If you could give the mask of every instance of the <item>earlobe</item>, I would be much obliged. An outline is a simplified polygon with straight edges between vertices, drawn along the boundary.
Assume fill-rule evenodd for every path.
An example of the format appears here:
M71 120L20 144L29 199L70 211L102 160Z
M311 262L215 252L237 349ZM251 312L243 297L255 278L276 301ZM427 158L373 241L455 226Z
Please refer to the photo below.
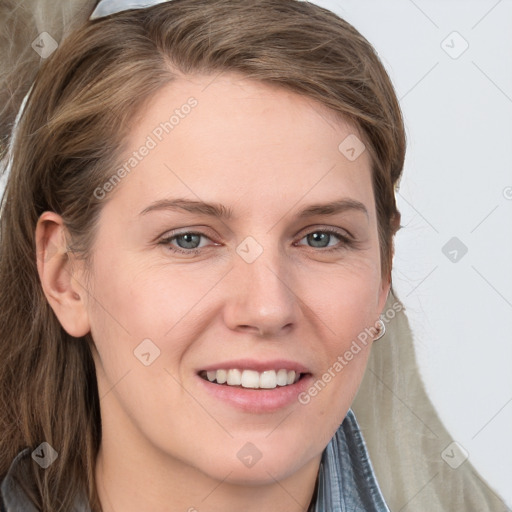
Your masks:
M40 217L36 227L35 236L38 272L44 294L62 326L71 336L82 337L90 331L90 325L85 300L87 292L77 279L75 275L73 256L67 249L66 236L66 230L61 216L53 212L44 212Z

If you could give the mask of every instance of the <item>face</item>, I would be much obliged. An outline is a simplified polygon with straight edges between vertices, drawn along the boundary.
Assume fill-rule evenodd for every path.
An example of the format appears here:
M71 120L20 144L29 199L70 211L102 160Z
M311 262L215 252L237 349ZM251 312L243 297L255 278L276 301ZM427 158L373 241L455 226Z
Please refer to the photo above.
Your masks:
M320 105L303 97L231 74L217 78L196 76L183 78L157 93L132 129L123 163L138 153L118 182L101 189L108 192L99 221L90 270L88 299L85 306L94 343L104 434L169 463L186 465L212 477L256 484L292 474L320 455L344 418L361 381L372 342L360 343L349 361L344 356L364 329L374 324L384 305L390 283L382 281L370 159L366 150L356 158L342 143L349 135L354 146L358 134L352 126L336 122ZM172 128L165 124L175 111Z

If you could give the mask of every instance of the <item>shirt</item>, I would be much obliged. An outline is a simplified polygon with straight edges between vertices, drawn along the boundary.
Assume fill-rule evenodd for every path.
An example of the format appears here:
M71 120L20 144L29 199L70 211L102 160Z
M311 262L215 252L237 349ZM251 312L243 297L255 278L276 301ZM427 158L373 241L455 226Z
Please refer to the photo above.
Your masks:
M385 502L376 478L363 437L353 411L349 409L347 415L331 440L323 451L316 484L315 494L309 509L310 512L390 512ZM38 512L17 484L13 476L20 468L24 461L30 461L30 449L27 448L18 454L12 463L9 470L0 487L1 512ZM78 499L72 512L90 512L89 505Z

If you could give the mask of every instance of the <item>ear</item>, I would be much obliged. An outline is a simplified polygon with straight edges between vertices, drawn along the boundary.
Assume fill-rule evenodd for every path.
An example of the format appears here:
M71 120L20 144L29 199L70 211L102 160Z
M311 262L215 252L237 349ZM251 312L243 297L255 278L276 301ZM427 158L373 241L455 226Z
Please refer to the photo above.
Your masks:
M85 336L90 330L89 320L86 305L87 292L83 284L78 281L75 275L76 267L73 254L68 251L66 240L66 232L62 217L54 212L44 212L40 217L36 227L35 236L37 259L37 267L44 294L62 326L67 333L75 337Z

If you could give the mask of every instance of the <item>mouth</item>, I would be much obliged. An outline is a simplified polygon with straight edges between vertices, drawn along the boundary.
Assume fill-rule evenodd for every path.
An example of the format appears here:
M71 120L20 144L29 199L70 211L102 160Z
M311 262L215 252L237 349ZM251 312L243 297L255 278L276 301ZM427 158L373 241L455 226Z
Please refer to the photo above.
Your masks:
M270 390L294 385L310 374L284 368L276 370L265 370L260 372L255 370L233 368L229 369L206 370L200 371L198 375L204 380L217 385L237 388Z
M246 414L271 414L297 404L297 396L310 385L313 377L308 368L298 362L284 359L276 360L259 361L254 359L239 359L229 361L213 363L209 367L197 368L196 374L202 390L215 401L224 404L229 408L241 411Z

